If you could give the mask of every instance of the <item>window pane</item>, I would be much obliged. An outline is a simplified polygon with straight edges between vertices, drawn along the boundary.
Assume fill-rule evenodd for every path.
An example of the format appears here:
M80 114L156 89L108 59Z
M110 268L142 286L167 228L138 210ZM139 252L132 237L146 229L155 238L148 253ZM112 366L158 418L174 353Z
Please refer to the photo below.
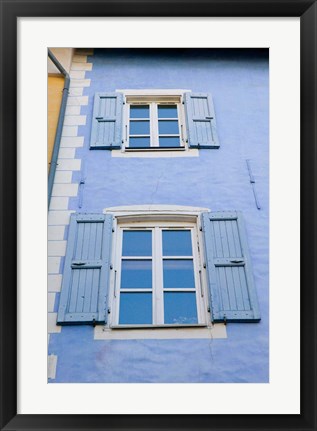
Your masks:
M149 118L149 105L130 105L130 118Z
M169 324L191 324L198 323L197 311L196 302L196 296L194 292L164 292L164 323Z
M191 231L189 230L179 231L167 230L163 230L163 256L192 256Z
M178 118L177 110L177 106L175 105L158 105L158 118Z
M119 324L152 324L152 293L120 293L120 303Z
M159 134L179 134L179 132L178 121L168 120L159 120Z
M122 259L121 276L121 289L130 288L152 288L152 260L126 260Z
M129 140L129 148L145 148L150 147L150 137L130 137Z
M176 260L170 259L163 259L163 272L164 288L195 288L194 276L193 265L193 259L186 260L180 259Z
M122 256L152 256L152 231L123 231L123 235Z
M180 141L179 137L159 137L159 146L162 147L179 147L180 145Z
M144 121L140 120L142 121L130 121L130 135L149 135L150 133L150 122L146 120Z

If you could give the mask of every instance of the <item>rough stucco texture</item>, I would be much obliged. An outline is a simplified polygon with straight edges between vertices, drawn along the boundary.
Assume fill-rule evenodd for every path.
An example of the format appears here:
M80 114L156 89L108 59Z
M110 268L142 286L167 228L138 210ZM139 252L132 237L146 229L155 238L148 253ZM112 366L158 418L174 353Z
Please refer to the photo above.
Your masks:
M86 182L83 193L82 208L78 209L78 197L71 198L69 209L86 212L100 212L110 206L141 204L170 204L208 207L214 211L239 210L244 214L262 320L255 324L227 324L228 339L184 340L164 340L94 341L92 327L63 327L61 333L51 335L49 353L58 355L58 364L55 382L269 382L269 306L268 233L269 211L269 73L268 50L182 50L178 51L154 50L108 50L96 49L94 55L87 59L94 64L92 71L86 73L86 78L92 79L90 87L84 89L84 94L89 96L89 105L81 108L81 115L87 115L87 126L79 126L79 134L85 136L84 147L76 149L76 158L84 159ZM182 88L197 92L211 92L214 102L221 148L217 150L200 150L199 157L170 159L166 158L113 158L110 151L89 151L89 144L93 97L95 92L116 90L126 88L142 89L146 88L165 89ZM245 159L250 159L261 209L256 208ZM79 172L73 174L73 181L79 181Z

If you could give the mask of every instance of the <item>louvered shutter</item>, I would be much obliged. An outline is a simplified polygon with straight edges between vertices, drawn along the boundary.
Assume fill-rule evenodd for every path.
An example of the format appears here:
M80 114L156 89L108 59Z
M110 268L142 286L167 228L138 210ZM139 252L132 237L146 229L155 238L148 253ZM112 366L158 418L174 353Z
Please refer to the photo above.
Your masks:
M189 92L184 94L184 102L186 114L186 122L189 148L210 149L214 149L219 148L219 143L217 133L215 114L211 95L206 93L191 93Z
M107 300L109 288L110 264L112 225L112 216L101 214L72 214L65 260L63 279L57 321L58 324L86 324L105 323L107 315Z
M120 149L122 140L122 125L123 103L123 94L119 93L95 93L94 103L92 125L91 133L90 148L93 149L102 149L107 150Z
M228 321L241 322L258 322L260 318L257 296L254 283L251 262L248 247L245 229L241 213L237 212L210 212L202 214L202 221L204 236L206 260L207 275L209 287L211 311L211 317L214 322Z

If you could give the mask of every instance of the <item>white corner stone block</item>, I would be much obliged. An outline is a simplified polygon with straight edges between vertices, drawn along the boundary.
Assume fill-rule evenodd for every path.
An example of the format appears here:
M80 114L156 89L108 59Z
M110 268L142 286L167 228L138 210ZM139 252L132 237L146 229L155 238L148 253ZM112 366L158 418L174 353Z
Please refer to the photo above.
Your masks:
M73 57L73 58L72 62L75 63L87 63L87 55L79 55L75 54Z
M48 225L68 225L70 220L70 214L76 211L50 211L48 215Z
M74 183L70 184L54 184L53 187L52 192L52 196L66 196L70 197L73 196L77 196L78 190L78 184Z
M83 88L85 87L81 87L75 88L77 87L71 87L73 88L69 88L69 96L82 96L83 94Z
M79 171L81 167L81 159L58 159L57 163L58 163L57 167L57 171L70 171L68 170L75 171Z
M49 355L48 358L48 373L47 377L50 379L55 379L56 377L57 359L57 355Z
M74 126L85 125L86 123L86 116L84 115L66 115L64 119L64 126Z
M54 307L55 303L56 293L49 292L47 295L47 310L48 312L52 312L54 311Z
M91 63L72 63L71 70L74 71L81 71L79 70L86 71L91 71L92 69L93 64Z
M65 256L66 248L66 241L62 240L63 241L48 241L48 248L47 246L48 252L48 256L52 257L61 256Z
M51 292L59 292L61 291L62 275L60 274L51 274L53 275L48 275L47 284L48 282L48 291Z
M61 143L60 148L74 148L83 147L84 141L84 137L82 136L78 136L80 137L64 137L61 139Z
M67 106L75 106L88 105L88 96L71 96L73 97L68 97L67 104Z
M57 274L59 273L61 258L59 257L49 257L48 256L47 261L48 274Z
M85 71L80 71L76 70L78 71L71 70L70 73L70 77L74 79L84 79L85 77Z
M68 105L68 103L66 109L65 114L66 116L73 115L80 115L81 106L79 105Z
M89 79L72 79L70 83L70 88L87 87L91 86L90 85L91 80Z
M63 240L64 239L65 227L66 226L48 226L47 234L48 236L48 240L55 241Z
M60 333L61 331L61 326L57 326L56 324L57 318L57 313L48 313L48 333Z
M75 153L76 149L74 148L60 148L59 151L58 158L61 159L74 159L75 157Z
M90 56L94 54L94 48L77 48L76 51L76 55L83 55Z
M72 171L56 171L54 181L55 184L60 184L58 183L65 184L71 183L72 179Z
M68 205L69 199L68 197L51 197L50 206L50 211L53 210L66 210L68 209ZM57 170L55 175L56 175L58 171Z
M77 136L78 132L78 127L76 126L70 126L64 125L62 131L62 136Z

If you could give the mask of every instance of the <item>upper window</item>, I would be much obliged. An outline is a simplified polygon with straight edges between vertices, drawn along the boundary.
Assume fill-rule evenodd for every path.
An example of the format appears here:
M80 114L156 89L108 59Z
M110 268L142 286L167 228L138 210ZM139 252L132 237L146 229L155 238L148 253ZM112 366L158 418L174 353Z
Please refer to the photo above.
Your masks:
M128 118L125 125L126 129L126 138L125 142L126 148L132 149L161 148L180 148L185 146L185 141L183 135L183 128L181 112L181 106L179 101L171 99L165 102L155 99L151 101L143 101L137 98L127 98L127 114Z
M167 150L208 149L219 148L219 143L217 135L215 114L211 95L206 93L196 93L180 90L121 90L114 93L95 93L90 145L91 149L143 151L150 150Z

